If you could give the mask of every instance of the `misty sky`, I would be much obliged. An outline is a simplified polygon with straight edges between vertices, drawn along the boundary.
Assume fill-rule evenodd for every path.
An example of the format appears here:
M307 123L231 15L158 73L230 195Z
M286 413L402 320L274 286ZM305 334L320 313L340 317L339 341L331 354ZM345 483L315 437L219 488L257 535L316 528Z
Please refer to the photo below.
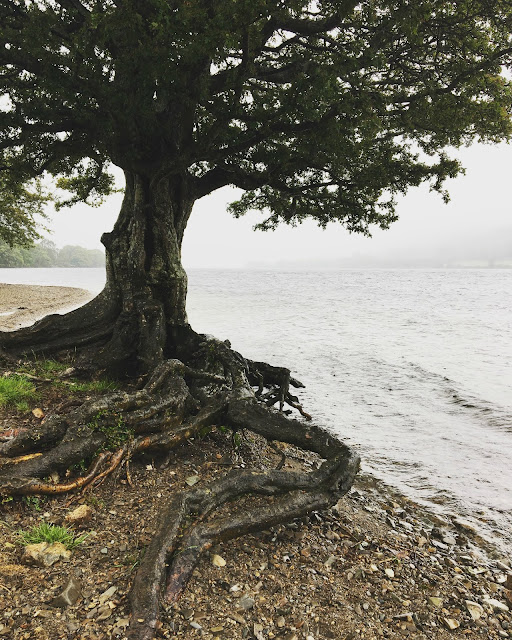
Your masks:
M400 218L388 231L375 230L371 239L349 234L333 222L324 232L311 221L294 228L283 226L274 232L253 231L252 227L261 216L257 212L235 221L226 211L226 205L236 194L235 189L225 188L197 202L185 234L182 258L186 267L238 267L303 262L324 264L347 259L432 259L447 255L458 257L468 253L476 255L479 246L489 253L496 244L499 252L507 244L510 249L507 255L512 258L512 202L510 196L512 188L512 145L500 145L475 145L457 152L467 169L466 175L446 183L452 199L446 206L440 196L424 187L411 189L407 196L400 199L398 210ZM81 205L54 213L49 225L53 232L50 237L57 245L78 244L90 248L99 248L101 233L112 228L120 206L122 195L114 195L98 209Z

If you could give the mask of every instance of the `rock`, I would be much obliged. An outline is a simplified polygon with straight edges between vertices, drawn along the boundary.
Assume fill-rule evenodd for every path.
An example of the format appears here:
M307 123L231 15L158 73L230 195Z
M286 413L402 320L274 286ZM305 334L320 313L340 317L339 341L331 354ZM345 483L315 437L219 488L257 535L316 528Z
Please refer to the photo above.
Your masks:
M199 480L200 479L198 475L194 475L187 477L185 480L186 484L191 487L195 485Z
M214 554L212 557L212 564L217 567L222 567L226 566L226 561L220 555Z
M220 626L217 626L210 628L210 632L215 635L219 635L220 634L224 631L224 627L219 625Z
M391 579L395 577L395 573L394 573L393 569L389 568L386 568L385 571L386 576Z
M465 533L476 534L476 530L474 526L467 522L463 520L458 518L454 518L452 521L455 526L456 527L460 530L464 531Z
M112 615L112 611L109 606L105 604L97 608L97 614L94 618L98 621L102 621L107 619Z
M285 625L285 619L283 616L279 616L276 621L277 627L279 628L283 628Z
M238 605L239 610L240 608L247 611L248 610L252 609L255 605L255 600L246 594L240 598Z
M111 586L99 596L99 600L100 604L103 604L109 600L114 594L117 590L117 586Z
M61 559L65 561L69 561L72 552L66 548L62 543L58 542L50 544L43 542L42 543L32 544L25 546L22 557L22 561L29 565L33 564L44 567L48 567L51 566Z
M336 562L336 558L334 555L330 555L328 559L324 562L324 566L329 568Z
M465 603L467 609L471 616L474 621L479 620L482 615L484 611L482 606L477 603L472 601L466 600Z
M428 601L437 608L442 608L443 604L443 599L439 597L430 597L429 596Z
M85 504L82 504L72 511L65 515L65 520L70 523L80 525L85 523L89 521L93 515L93 511L91 507Z
M484 597L484 602L489 605L496 611L507 612L509 611L509 607L505 604L495 599L486 597L485 599Z
M197 630L201 630L202 628L202 627L198 622L194 621L192 621L191 623L190 621L190 626L195 629Z
M81 583L73 574L68 580L61 593L52 600L50 604L54 607L64 608L72 605L76 603L81 594Z
M40 419L44 418L45 415L42 409L40 408L35 408L32 410L32 414L38 419Z
M460 624L457 620L450 618L443 618L443 621L446 627L450 630L454 630L458 628L459 628Z
M508 574L506 577L505 586L507 589L512 590L512 574Z
M505 597L510 604L512 604L512 590L508 589L505 589L504 592Z

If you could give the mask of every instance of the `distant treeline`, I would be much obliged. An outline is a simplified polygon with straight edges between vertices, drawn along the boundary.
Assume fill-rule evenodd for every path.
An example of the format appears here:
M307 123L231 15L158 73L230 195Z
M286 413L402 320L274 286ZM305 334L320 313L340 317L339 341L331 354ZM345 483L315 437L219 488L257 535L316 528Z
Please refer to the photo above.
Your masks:
M60 249L52 242L48 240L43 240L29 248L19 247L11 247L0 240L0 268L41 267L105 267L105 257L103 252L97 249L91 250L79 246L67 245Z

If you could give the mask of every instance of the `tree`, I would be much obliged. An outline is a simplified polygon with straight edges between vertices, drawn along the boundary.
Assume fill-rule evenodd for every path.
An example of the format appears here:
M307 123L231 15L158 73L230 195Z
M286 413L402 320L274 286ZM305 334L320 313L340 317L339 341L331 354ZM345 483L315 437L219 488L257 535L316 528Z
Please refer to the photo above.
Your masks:
M315 451L326 460L318 472L307 475L276 472L231 475L205 492L193 491L176 496L134 582L131 638L151 638L156 623L158 594L168 549L182 549L171 562L168 598L177 596L201 551L214 540L282 521L332 503L349 487L357 466L357 456L334 437L266 406L286 402L304 413L288 387L299 385L288 370L245 359L226 344L194 333L186 319L186 276L180 260L181 243L194 202L226 184L236 185L245 193L230 207L236 217L253 208L265 212L262 229L311 217L322 226L336 220L352 232L369 233L373 224L386 229L395 219L394 196L425 181L442 194L444 181L462 169L445 151L476 139L493 142L510 135L511 90L501 68L511 63L511 9L509 1L437 1L380 0L364 1L235 0L231 2L146 0L3 0L0 6L3 109L0 113L3 185L24 184L46 174L56 177L58 187L71 193L60 205L82 201L95 203L114 188L107 169L113 164L124 170L126 185L122 208L113 232L103 235L107 262L107 284L102 294L81 309L2 337L3 349L13 355L78 349L99 367L127 376L144 376L145 388L84 405L72 418L48 420L39 432L19 437L2 449L5 455L19 455L46 444L51 449L40 458L16 464L16 473L0 476L5 491L24 493L48 490L40 480L49 470L96 452L103 441L101 432L92 428L86 437L79 428L100 410L122 411L126 422L153 435L135 437L130 452L147 447L173 448L191 434L219 420ZM258 510L236 512L228 522L197 523L186 535L181 528L190 512L212 513L218 505L248 493L281 496ZM74 488L99 473L103 458L89 477L76 480ZM116 461L128 453L127 445L119 450Z

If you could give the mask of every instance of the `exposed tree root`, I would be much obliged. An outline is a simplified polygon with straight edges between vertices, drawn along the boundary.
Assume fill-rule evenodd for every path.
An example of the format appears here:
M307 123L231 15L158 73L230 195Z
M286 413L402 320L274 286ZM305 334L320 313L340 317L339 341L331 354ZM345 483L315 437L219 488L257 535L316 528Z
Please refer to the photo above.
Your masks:
M157 531L145 554L134 581L131 597L132 617L128 635L131 640L150 640L157 629L161 597L172 602L183 591L202 553L217 543L279 524L332 505L349 490L359 466L358 456L333 435L310 423L286 417L284 409L287 404L311 420L289 388L302 386L287 369L247 360L231 349L229 343L190 333L175 358L162 361L139 389L112 393L87 401L67 414L49 416L39 425L0 445L0 492L4 494L60 494L98 485L142 451L169 452L218 425L227 425L234 431L245 429L255 432L270 442L283 442L317 454L321 462L319 468L309 473L283 470L285 455L282 451L278 469L264 471L234 470L204 487L176 492L163 508ZM93 460L86 473L75 478L70 477L70 468L83 460ZM56 474L65 479L53 483L45 479Z

